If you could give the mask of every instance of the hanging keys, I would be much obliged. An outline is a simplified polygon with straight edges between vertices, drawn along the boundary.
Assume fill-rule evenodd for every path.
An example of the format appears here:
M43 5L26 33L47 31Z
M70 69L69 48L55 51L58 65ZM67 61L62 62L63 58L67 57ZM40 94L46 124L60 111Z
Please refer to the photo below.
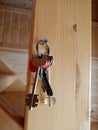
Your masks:
M36 107L38 104L38 95L36 93L38 81L40 68L41 67L45 65L47 61L47 56L44 55L40 57L36 56L35 57L33 60L33 63L35 67L36 65L37 69L35 76L34 83L32 91L32 93L27 95L26 100L26 105L28 105L30 110L32 110L32 107Z
M46 104L50 106L51 107L55 104L56 100L53 96L52 98L53 94L53 92L49 82L49 69L48 69L53 63L53 56L48 55L50 54L50 49L48 45L48 40L44 39L46 40L41 40L37 43L36 47L36 51L37 55L33 58L32 59L29 63L29 69L31 72L35 72L36 73L35 76L34 82L32 90L32 93L28 94L26 97L26 105L29 106L29 109L32 110L32 107L36 107L38 106L39 96L37 93L37 89L39 76L41 77L42 81L42 86L43 92L46 92L48 97L45 97L44 102L44 104ZM45 50L44 49L44 54L40 47L41 46L43 46Z

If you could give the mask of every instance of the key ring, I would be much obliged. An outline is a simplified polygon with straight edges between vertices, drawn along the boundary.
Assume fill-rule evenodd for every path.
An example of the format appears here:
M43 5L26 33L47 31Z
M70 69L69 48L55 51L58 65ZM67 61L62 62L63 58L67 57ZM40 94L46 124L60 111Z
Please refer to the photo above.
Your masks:
M38 43L36 45L36 50L38 57L39 55L39 57L43 54L40 52L39 45L43 45L46 46L47 54L48 56L50 53L50 49L48 44L48 40L46 39L38 41Z

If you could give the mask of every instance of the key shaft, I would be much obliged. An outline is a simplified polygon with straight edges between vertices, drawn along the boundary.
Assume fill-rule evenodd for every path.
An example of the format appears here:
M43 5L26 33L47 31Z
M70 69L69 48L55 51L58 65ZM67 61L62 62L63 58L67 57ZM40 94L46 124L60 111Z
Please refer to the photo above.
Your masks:
M34 83L32 91L31 103L29 107L30 110L32 110L32 108L34 100L34 95L36 94L37 86L39 75L40 67L37 67L37 71L35 76Z

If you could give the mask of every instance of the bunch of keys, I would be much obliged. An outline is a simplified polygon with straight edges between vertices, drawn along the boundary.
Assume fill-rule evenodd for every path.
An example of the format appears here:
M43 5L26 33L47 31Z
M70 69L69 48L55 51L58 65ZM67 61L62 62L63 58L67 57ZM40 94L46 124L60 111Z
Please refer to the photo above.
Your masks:
M53 61L53 56L49 56L50 52L50 51L49 47L47 43L49 41L45 40L40 40L37 44L36 48L37 54L33 59L32 62L30 60L30 65L29 67L31 72L36 72L33 86L32 93L28 94L26 97L26 105L29 106L29 109L32 110L32 107L36 107L38 106L39 96L40 95L36 94L38 83L39 76L42 80L42 88L44 93L46 92L48 96L46 98L45 96L44 103L45 104L46 104L50 106L51 108L54 103L55 105L56 100L53 96L52 98L53 94L53 92L50 85L49 80L49 72L48 68L52 65ZM46 45L47 47L47 54L43 54L39 53L39 44Z

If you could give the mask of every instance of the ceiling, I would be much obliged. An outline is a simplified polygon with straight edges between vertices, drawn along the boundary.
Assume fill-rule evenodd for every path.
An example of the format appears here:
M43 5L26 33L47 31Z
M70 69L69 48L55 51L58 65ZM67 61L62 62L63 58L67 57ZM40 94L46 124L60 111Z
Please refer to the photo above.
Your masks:
M5 6L9 6L18 8L29 9L31 10L32 8L32 0L0 0L0 4Z

